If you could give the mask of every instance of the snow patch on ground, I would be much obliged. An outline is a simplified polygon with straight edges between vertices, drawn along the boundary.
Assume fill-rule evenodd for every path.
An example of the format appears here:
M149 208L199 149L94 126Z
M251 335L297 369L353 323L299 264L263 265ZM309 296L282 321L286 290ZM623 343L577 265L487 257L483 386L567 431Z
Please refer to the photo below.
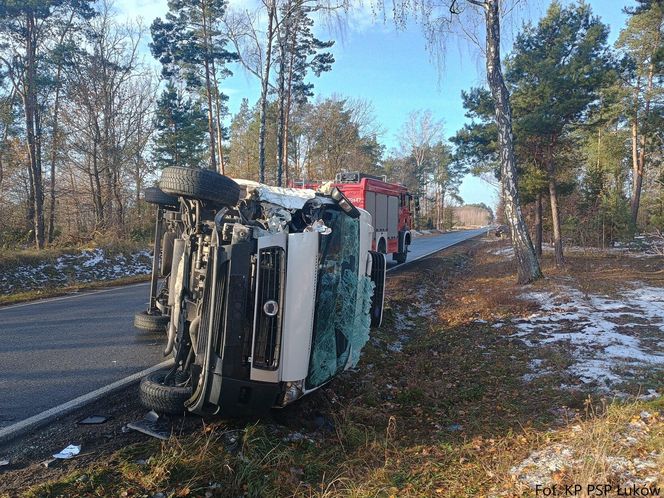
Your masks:
M145 250L127 254L121 253L110 255L103 249L98 248L75 253L62 255L53 261L46 261L31 265L21 265L11 268L5 268L0 275L0 292L4 294L41 289L47 287L62 286L95 281L112 280L124 277L147 274L151 273L152 257L150 252Z
M503 247L491 250L489 253L490 254L498 256L510 256L510 257L514 256L514 250L512 246L506 246L504 247Z
M601 391L611 392L614 386L644 367L664 370L664 288L649 287L635 282L636 288L621 292L617 298L597 295L587 295L572 287L562 286L553 292L532 292L522 295L522 298L537 302L542 310L524 319L514 320L517 331L514 335L532 347L554 344L561 344L569 349L573 362L568 371L583 383L596 385ZM547 374L540 363L532 362L531 371L523 380L529 381Z
M538 485L547 485L555 481L555 475L566 470L583 468L588 465L588 454L584 454L567 445L555 443L533 452L518 465L511 468L510 472L514 478L532 488ZM614 455L610 452L599 451L593 456L591 464L595 470L604 468L610 476L615 477L623 488L634 484L641 486L657 482L660 477L659 472L659 463L662 457L662 453L654 451L630 458ZM650 431L650 425L658 420L658 415L643 411L637 419L629 422L616 432L614 439L618 447L630 447L641 443ZM584 429L578 425L572 427L572 431L579 432Z
M387 349L393 352L402 352L403 347L410 339L410 333L415 326L417 318L429 318L433 317L436 311L436 306L440 304L440 300L430 301L427 297L427 292L426 288L422 287L416 293L413 300L413 304L405 311L395 311L394 316L394 327L398 333L398 340L388 344Z
M662 258L662 255L655 252L651 249L645 248L634 248L624 247L602 248L570 246L565 246L564 251L570 253L592 254L605 255L617 255L626 256L632 258ZM514 257L514 251L512 246L508 245L487 251L489 254L497 256L505 256ZM554 249L553 245L547 244L543 244L542 251L546 253L553 253Z
M631 245L623 246L616 242L616 246L603 248L599 247L565 246L564 251L568 253L594 254L601 255L619 255L634 258L649 258L662 257L662 255L655 250L654 246L642 245ZM554 246L551 244L543 244L542 250L546 253L554 253Z

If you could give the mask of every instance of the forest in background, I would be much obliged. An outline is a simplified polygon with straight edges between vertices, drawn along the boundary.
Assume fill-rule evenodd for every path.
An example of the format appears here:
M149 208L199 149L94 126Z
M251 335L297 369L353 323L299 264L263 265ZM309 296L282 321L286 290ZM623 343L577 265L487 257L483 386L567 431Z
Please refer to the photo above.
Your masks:
M300 180L331 180L340 171L360 171L381 175L403 184L420 197L420 227L449 228L455 221L444 214L447 206L459 204L459 184L468 171L496 185L500 180L498 134L491 97L485 88L469 88L462 96L470 122L451 136L443 127L444 118L422 109L405 116L395 150L386 150L383 131L370 102L343 95L316 96L315 78L334 69L333 40L318 40L313 23L329 15L342 20L348 4L333 5L313 0L264 0L255 11L232 11L224 0L171 0L166 18L154 20L149 27L117 21L111 3L82 0L37 0L29 2L0 1L0 245L7 250L26 247L69 246L114 239L143 241L150 237L152 212L140 198L165 166L209 167L229 175L285 186ZM661 0L639 0L628 12L628 20L614 45L608 45L608 28L586 3L552 3L542 20L524 25L504 63L505 78L511 97L520 196L537 249L543 241L554 241L562 259L562 243L607 247L640 233L661 236L664 229L663 42L664 7ZM221 84L231 71L245 71L257 80L262 91L257 103L243 98L238 113L230 116ZM155 71L151 56L158 61L162 72ZM140 49L148 43L151 55Z

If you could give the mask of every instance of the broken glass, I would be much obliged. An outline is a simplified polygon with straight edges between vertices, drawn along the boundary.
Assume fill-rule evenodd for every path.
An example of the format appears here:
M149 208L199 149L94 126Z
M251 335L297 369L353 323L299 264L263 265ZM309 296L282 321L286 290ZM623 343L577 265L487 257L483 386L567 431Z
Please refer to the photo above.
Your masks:
M326 226L332 229L330 234L321 238L320 246L317 297L309 372L306 382L307 388L317 387L328 381L347 365L354 366L359 360L360 351L368 340L370 323L369 309L374 286L369 277L357 275L360 263L359 244L359 220L348 216L337 210L326 210L323 220Z

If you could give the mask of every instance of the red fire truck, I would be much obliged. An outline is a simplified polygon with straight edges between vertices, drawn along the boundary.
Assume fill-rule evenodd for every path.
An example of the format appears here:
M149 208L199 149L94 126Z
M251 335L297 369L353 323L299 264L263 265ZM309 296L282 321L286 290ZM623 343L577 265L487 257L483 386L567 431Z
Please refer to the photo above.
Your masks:
M372 250L386 254L392 254L392 259L399 263L406 262L408 247L411 242L411 235L410 231L413 224L412 206L413 197L403 185L386 182L385 178L357 172L338 173L332 186L338 188L355 206L366 210L371 214L375 232ZM321 186L319 182L297 182L294 186L317 189Z

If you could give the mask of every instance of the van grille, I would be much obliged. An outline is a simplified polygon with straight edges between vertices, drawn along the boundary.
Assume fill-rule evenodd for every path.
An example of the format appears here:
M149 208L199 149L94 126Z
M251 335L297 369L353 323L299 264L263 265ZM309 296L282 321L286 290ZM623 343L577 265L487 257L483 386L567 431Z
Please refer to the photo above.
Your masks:
M280 247L271 247L259 250L258 267L257 302L256 300L254 346L252 365L256 368L272 370L277 369L280 355L282 320L282 288L285 272L285 250ZM264 312L264 306L267 301L275 301L278 305L278 311L274 316L270 316Z

